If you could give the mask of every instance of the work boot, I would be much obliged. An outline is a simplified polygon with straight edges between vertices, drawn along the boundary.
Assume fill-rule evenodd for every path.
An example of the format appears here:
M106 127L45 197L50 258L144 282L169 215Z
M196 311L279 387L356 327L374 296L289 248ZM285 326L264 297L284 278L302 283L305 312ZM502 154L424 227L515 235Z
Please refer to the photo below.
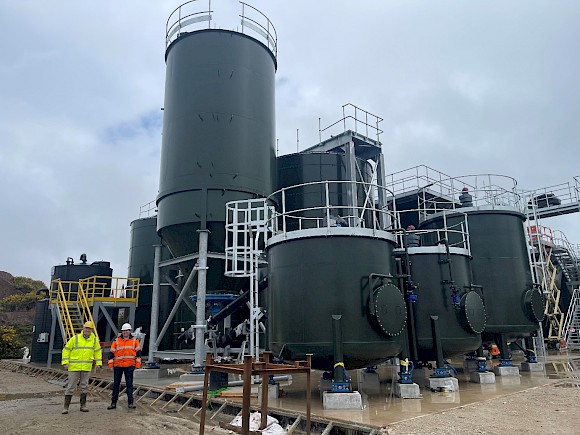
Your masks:
M132 404L134 403L129 403L128 406L129 409L136 409L136 405Z
M62 413L63 414L68 414L69 407L72 399L72 395L65 395L65 399L64 406Z
M86 393L85 393L80 395L80 411L84 412L88 412L90 410L86 407L87 395Z
M116 409L116 402L112 402L107 408L109 410Z

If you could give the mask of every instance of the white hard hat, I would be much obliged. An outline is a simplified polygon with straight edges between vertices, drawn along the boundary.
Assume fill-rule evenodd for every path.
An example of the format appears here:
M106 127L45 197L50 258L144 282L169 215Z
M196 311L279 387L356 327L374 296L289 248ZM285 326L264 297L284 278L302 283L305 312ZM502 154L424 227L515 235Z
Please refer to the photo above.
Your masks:
M124 323L121 328L121 331L130 330L132 330L132 326L128 323Z

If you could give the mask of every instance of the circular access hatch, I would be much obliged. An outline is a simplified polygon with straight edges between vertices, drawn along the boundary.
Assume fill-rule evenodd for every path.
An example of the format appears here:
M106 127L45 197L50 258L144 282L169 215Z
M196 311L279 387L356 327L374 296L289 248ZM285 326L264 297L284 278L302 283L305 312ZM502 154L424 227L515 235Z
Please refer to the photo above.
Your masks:
M407 312L404 298L399 289L392 284L388 283L375 288L369 300L369 316L372 324L382 333L390 337L399 335L404 330L406 323Z
M482 299L479 294L474 291L470 291L461 297L460 305L461 309L462 325L467 331L471 332L480 333L484 331L486 324L486 310Z
M525 312L529 320L535 323L543 321L544 317L545 303L545 297L539 290L535 289L530 289L525 293L524 300Z

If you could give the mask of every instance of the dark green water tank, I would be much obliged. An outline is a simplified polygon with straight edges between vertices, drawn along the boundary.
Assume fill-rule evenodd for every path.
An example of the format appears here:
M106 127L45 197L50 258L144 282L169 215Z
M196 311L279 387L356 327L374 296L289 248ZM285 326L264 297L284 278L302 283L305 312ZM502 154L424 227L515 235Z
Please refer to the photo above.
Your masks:
M140 279L138 306L135 315L135 323L134 328L143 327L142 332L149 334L150 329L152 298L152 290L154 269L155 245L161 244L161 239L157 233L157 216L153 216L134 220L130 225L130 245L128 269L128 277ZM166 319L176 298L175 293L169 286L161 286L159 302L159 317L162 322ZM170 349L172 345L168 334L159 345L160 350ZM170 254L166 247L163 247L161 261L171 259ZM145 347L144 354L148 353L148 346ZM175 333L179 331L169 331Z
M276 61L273 54L265 45L247 35L225 30L208 29L183 34L170 44L166 52L166 80L159 194L157 198L158 212L158 231L176 257L198 252L198 229L209 229L209 251L224 252L225 229L225 204L230 201L268 196L274 189L275 177L275 81ZM214 264L209 264L208 288L219 287L230 288L222 279L223 269Z
M279 189L305 183L328 180L348 180L347 169L347 162L345 154L335 153L308 152L304 153L291 154L280 156L276 159L277 175L277 189ZM361 170L356 173L357 181L371 182L372 178L372 168L369 162L356 157L356 164Z
M534 289L527 251L526 238L523 226L525 216L517 210L506 207L502 209L486 209L470 208L464 209L468 218L472 260L473 282L483 287L484 302L487 314L487 322L484 334L484 340L488 341L492 339L492 334L501 333L512 337L526 335L538 329L538 323L543 319L544 297L538 290ZM443 228L443 216L439 214L429 218L420 224L420 229ZM447 212L447 219L449 226L463 221L463 215L457 212Z
M411 270L413 282L418 286L417 294L418 298L414 304L415 312L415 328L417 339L418 359L424 361L436 360L430 315L439 316L439 328L443 353L446 358L467 353L476 350L481 344L481 332L485 329L486 319L485 308L481 297L475 292L469 289L471 282L469 264L470 258L466 249L452 247L448 257L444 245L424 247L409 248L410 261L412 266ZM457 295L461 301L458 305L454 304L452 298L453 294L450 283L452 276Z
M349 185L335 181L348 181L347 164L347 158L344 154L336 153L300 153L281 156L276 159L277 173L277 190L307 183L317 183L296 188L290 189L285 192L285 203L286 211L299 210L324 206L326 195L326 186L328 186L328 194L329 204L334 207L334 212L343 215L347 214L347 208L349 201ZM372 168L369 162L362 159L356 158L356 182L372 183ZM320 210L297 211L294 216L309 218L313 220L304 220L300 223L302 228L316 227L317 223L315 219L321 217ZM357 205L362 207L366 197L365 186L360 183L357 187ZM294 220L287 220L288 230L297 229L298 223ZM279 195L272 198L280 205L282 197ZM369 211L364 217L370 221L371 216ZM318 183L321 181L331 181L327 185Z
M364 367L378 363L398 354L401 350L406 317L405 301L399 290L387 280L378 285L368 285L371 274L389 275L393 273L393 241L370 237L337 235L326 237L305 237L273 243L268 249L270 270L268 296L268 315L270 348L277 355L289 360L303 359L306 353L314 353L313 366L323 370L333 370L333 348L332 315L341 314L344 361L347 369ZM296 235L299 231L290 234Z

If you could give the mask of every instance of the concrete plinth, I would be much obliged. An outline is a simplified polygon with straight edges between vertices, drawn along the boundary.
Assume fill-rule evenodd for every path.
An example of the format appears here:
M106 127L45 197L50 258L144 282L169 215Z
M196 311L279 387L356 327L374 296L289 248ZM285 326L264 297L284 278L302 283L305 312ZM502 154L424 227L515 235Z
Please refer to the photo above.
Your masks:
M268 399L277 399L279 396L279 384L268 384ZM262 392L262 387L261 383L258 387L258 400L261 404Z
M440 378L430 377L427 385L429 389L434 390L444 389L449 392L459 391L459 384L457 379L453 377Z
M476 360L464 360L463 365L464 371L467 375L471 372L479 370L478 369L478 361ZM489 361L486 361L486 366L487 370L492 370L492 368Z
M134 380L138 380L157 379L164 378L168 376L167 369L163 368L157 369L153 369L143 368L134 370Z
M492 372L470 372L469 378L470 382L482 384L493 384L496 382L495 378L495 374Z
M183 382L204 382L204 373L187 373L179 376L180 381Z
M540 363L536 363L522 362L521 365L521 371L524 372L543 372L544 370L544 364Z
M343 393L334 393L327 391L323 391L323 409L327 410L346 409L355 409L359 410L362 409L362 397L359 392Z
M512 366L496 366L493 370L496 376L519 376L519 371L518 367Z
M394 392L395 396L401 398L410 399L421 398L421 395L419 385L415 383L409 384L402 384L398 382L394 384Z
M366 372L362 370L358 370L357 376L358 382L358 389L368 394L378 394L380 391L380 384L379 377L378 373L374 372Z

